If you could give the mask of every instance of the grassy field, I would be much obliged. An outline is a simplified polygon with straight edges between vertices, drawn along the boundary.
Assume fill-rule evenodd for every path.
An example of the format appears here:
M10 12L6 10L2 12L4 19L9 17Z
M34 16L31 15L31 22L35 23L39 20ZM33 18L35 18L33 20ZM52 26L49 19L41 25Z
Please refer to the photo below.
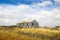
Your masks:
M0 28L0 40L60 40L60 29L56 30L54 30L43 28L21 28L23 29L19 28Z

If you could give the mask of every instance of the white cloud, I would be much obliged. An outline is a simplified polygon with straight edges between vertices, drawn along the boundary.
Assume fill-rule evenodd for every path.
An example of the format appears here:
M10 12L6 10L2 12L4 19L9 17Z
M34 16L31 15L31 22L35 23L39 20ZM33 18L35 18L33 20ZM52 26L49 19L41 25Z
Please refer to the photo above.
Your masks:
M17 7L20 9L25 9L30 7L27 5L18 5Z
M33 3L37 6L40 6L45 7L43 6L51 5L53 3L50 1L43 1L41 4L40 2L36 4L37 3Z
M0 9L0 15L2 13Z
M53 0L55 1L55 5L56 5L60 6L60 0Z
M6 6L0 5L1 6L0 9L0 24L7 25L11 25L21 21L21 20L30 19L28 20L33 19L39 20L37 21L41 24L40 25L46 26L45 25L51 26L50 25L52 26L60 24L60 10L56 8L52 9L51 11L45 10L36 9L31 7L32 6L26 5L16 5L18 6L10 5L4 5Z
M53 1L60 2L60 0L55 0Z

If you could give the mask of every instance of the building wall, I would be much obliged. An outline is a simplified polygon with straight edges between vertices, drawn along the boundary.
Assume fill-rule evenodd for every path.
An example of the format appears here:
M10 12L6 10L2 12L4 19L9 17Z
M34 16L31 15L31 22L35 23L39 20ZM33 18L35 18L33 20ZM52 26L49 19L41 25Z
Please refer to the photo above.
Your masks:
M17 25L18 27L27 28L33 28L31 27L38 28L39 27L39 23L38 22L34 20L35 21L24 23L18 23Z
M32 22L29 22L28 24L28 28L31 28L32 26Z
M22 23L20 23L20 27L23 27L24 24Z
M31 23L33 23L34 28L38 28L39 27L39 23L35 20Z
M28 28L28 24L26 23L24 23L23 28Z

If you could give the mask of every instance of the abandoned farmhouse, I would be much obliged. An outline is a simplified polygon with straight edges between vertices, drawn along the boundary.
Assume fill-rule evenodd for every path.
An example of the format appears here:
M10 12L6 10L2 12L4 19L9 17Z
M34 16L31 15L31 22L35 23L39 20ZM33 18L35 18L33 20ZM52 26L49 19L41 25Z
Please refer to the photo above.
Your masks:
M17 27L24 28L38 28L39 27L39 23L35 20L31 20L33 21L24 21L16 24Z

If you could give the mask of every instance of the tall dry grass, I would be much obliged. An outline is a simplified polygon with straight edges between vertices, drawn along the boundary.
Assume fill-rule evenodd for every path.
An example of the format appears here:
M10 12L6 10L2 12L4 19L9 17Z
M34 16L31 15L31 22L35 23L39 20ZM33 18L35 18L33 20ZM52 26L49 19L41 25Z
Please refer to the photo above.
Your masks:
M60 30L52 30L44 28L0 28L0 40L60 40Z

